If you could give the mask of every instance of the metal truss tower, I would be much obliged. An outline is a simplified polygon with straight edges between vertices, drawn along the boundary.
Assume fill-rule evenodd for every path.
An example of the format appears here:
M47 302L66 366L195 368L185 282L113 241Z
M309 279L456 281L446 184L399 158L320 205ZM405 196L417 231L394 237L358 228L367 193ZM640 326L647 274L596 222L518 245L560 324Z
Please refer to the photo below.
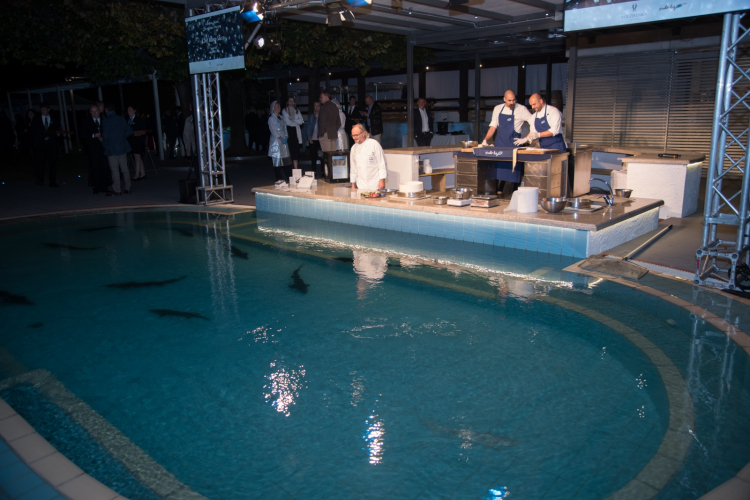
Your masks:
M745 115L750 108L750 68L740 66L740 45L750 42L749 30L740 25L745 13L732 13L724 15L723 30L719 55L719 66L705 199L702 245L696 252L698 263L694 284L703 285L710 276L725 282L724 288L733 290L737 288L736 279L738 266L748 263L750 237L748 225L750 221L748 198L750 194L750 173L746 171L750 163L748 155L750 150L750 126L747 122L735 125L739 114ZM741 181L741 189L731 196L728 189L723 189L724 180L737 173ZM721 226L737 228L735 240L720 240L718 233Z
M224 156L223 137L219 72L193 75L195 98L195 126L199 129L198 154L200 161L200 187L196 187L196 198L198 204L208 205L229 203L233 203L233 186L227 184Z

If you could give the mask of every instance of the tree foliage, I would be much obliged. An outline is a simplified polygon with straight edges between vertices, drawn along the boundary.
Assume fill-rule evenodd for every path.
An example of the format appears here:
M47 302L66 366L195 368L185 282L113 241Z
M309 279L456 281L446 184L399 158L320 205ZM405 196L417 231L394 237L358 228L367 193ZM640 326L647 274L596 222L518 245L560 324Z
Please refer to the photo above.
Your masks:
M71 65L78 67L93 81L98 82L124 77L142 77L156 69L161 78L180 80L187 76L187 59L183 8L179 6L166 6L151 0L61 0L15 0L4 5L4 15L0 17L0 63L7 64L12 58L26 64L60 68Z
M406 37L392 34L358 30L342 27L329 27L325 25L302 22L282 21L281 31L269 33L270 37L281 43L282 51L272 52L252 46L246 52L246 64L248 68L260 69L269 64L276 62L283 66L303 65L309 67L353 67L365 74L369 71L371 63L378 61L385 70L397 70L406 68ZM415 65L421 64L431 59L432 51L424 48L414 48Z

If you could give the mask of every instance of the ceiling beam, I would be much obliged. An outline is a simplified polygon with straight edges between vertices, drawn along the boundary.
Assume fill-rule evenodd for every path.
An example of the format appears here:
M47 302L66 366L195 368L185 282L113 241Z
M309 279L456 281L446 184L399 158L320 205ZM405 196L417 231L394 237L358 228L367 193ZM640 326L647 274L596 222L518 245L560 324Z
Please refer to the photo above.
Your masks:
M485 18L509 22L514 19L510 16L491 11L467 6L456 6L449 9L458 13L467 14L483 17ZM448 10L448 2L440 0L407 0L410 2L444 9Z
M563 4L559 5L547 2L543 0L509 0L509 1L522 4L528 6L535 7L547 11L554 12L557 10L563 10Z
M356 20L352 23L348 22L344 25L353 25L355 28L369 31L389 33L401 35L408 35L415 31L406 29L386 26L378 24L370 24L363 20L358 21ZM277 12L277 16L298 21L303 21L321 24L325 24L327 16L310 13L304 13L300 11L290 11Z
M527 33L554 28L558 28L563 26L563 22L548 18L543 20L509 24L483 28L450 30L444 30L439 34L414 34L414 41L416 45L446 42L455 42L467 39L487 38L512 34Z
M409 15L408 11L402 10L398 11L394 9L373 4L369 6L357 8L355 11L355 15L357 15L365 9L371 8L371 10L407 18L415 18L434 22L438 22L446 24L451 24L466 27L472 27L473 23L470 21L458 19L453 19L448 16L435 15L419 12L413 12ZM443 29L443 27L438 27L438 29Z

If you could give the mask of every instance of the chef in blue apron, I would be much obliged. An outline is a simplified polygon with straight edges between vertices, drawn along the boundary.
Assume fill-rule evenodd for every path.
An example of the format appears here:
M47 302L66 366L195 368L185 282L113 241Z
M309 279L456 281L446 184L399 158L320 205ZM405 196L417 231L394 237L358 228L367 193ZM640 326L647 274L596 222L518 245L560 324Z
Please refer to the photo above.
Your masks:
M542 97L538 94L533 94L529 99L529 103L535 112L530 123L530 132L527 137L514 140L514 145L519 146L539 138L540 147L546 149L556 149L561 152L566 152L566 145L562 135L561 114L557 108L547 105Z
M493 111L492 119L489 130L482 145L486 145L490 141L497 130L494 142L494 147L515 147L514 142L515 139L521 138L521 130L524 123L531 121L531 115L525 106L516 106L516 96L512 90L506 91L503 99L504 104L496 106Z

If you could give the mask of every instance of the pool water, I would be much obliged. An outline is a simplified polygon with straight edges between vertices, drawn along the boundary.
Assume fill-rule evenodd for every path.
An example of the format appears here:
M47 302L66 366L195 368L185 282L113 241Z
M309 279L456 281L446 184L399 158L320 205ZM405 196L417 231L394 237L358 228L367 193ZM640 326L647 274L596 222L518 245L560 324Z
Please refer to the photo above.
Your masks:
M0 367L8 377L43 368L194 492L212 499L285 498L604 498L626 487L653 459L669 434L671 412L679 412L693 427L683 430L689 444L686 459L670 468L658 498L695 498L726 481L750 461L748 357L727 338L675 306L609 282L594 281L562 271L570 259L524 252L495 252L467 242L444 242L414 234L394 242L389 235L345 225L259 213L217 214L177 211L112 213L18 223L0 227L0 290L25 297L33 304L6 297L1 304ZM681 407L674 406L674 383L663 379L664 367L615 327L561 304L577 304L626 325L664 354L685 388ZM129 498L152 498L151 494L98 470L96 477ZM19 413L39 416L39 398L19 384L25 397L7 396ZM65 451L66 438L55 444L72 459L77 453ZM733 306L741 323L746 312ZM380 241L389 252L373 251Z

